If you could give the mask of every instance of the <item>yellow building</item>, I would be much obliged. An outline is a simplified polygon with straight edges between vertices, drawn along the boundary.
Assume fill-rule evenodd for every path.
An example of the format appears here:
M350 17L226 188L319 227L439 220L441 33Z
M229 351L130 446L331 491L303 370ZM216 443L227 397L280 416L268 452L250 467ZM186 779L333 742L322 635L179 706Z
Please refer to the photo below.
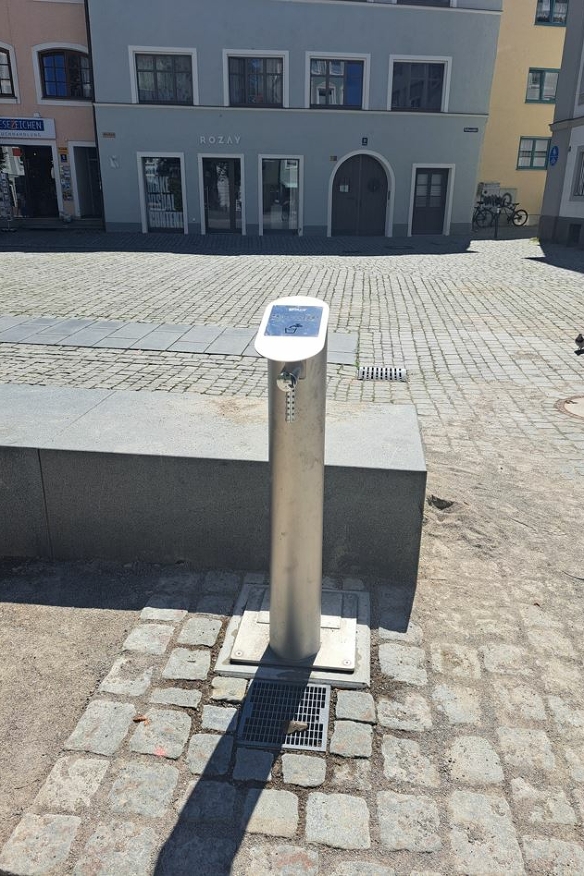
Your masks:
M553 119L557 74L561 65L568 3L574 0L504 0L488 122L486 128L479 175L479 183L500 183L502 192L510 190L521 207L529 212L529 224L537 224L541 207L548 163L551 134L549 127Z

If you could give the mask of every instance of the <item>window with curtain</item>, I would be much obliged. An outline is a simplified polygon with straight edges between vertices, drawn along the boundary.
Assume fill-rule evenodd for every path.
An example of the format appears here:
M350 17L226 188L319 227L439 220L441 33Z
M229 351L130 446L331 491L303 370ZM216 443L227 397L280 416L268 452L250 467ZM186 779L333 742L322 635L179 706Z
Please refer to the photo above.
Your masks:
M538 102L551 103L555 102L557 84L559 70L537 69L533 68L529 70L526 97L526 102Z
M240 57L234 56L228 58L229 86L229 105L234 106L262 106L283 107L283 87L284 61L282 57Z
M568 5L568 0L537 0L536 17L536 24L566 25L566 21Z
M74 50L60 49L40 53L39 58L40 63L43 97L47 98L83 100L92 100L93 95L88 55Z
M188 105L193 104L193 89L192 56L176 54L150 54L140 53L135 56L138 98L138 103L169 104Z
M8 51L4 49L0 49L0 97L14 97L15 95L13 78L11 64L10 55Z

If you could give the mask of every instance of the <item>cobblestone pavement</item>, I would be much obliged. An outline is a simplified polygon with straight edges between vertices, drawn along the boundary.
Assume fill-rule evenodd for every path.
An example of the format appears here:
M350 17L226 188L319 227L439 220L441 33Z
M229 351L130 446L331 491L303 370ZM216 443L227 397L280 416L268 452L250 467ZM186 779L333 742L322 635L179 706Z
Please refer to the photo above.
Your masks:
M333 330L359 332L359 360L408 366L408 383L360 383L349 366L329 366L329 395L343 401L415 402L426 446L429 480L418 591L407 632L397 632L407 595L378 581L364 581L372 596L372 683L368 692L333 691L327 753L249 751L238 745L233 734L245 693L245 682L217 678L212 671L235 595L249 575L161 570L159 585L88 702L0 854L0 873L57 876L179 876L202 872L240 876L520 876L579 876L584 873L584 689L582 671L584 632L582 502L576 475L583 473L584 423L556 409L557 399L583 394L582 361L573 355L573 338L583 328L584 254L554 248L544 255L534 241L473 242L470 252L379 254L379 243L365 256L328 251L305 254L259 253L220 258L207 253L13 252L0 254L0 313L251 327L272 295L295 291L323 296L331 306ZM266 371L261 362L237 357L99 350L0 344L0 381L223 394L263 395ZM326 586L357 589L357 580L327 579ZM38 565L17 575L43 578Z
M357 381L353 366L329 366L329 397L347 401L414 402L421 420L426 441L455 452L482 454L500 445L502 428L513 432L512 444L531 452L545 436L547 451L565 471L581 471L584 439L580 422L556 412L556 401L582 392L582 361L573 355L573 339L582 328L584 253L557 247L548 248L546 257L535 240L473 241L467 249L461 241L427 240L423 246L405 241L264 239L185 240L174 236L155 245L146 235L20 235L19 250L0 251L0 314L205 325L245 328L257 326L265 305L276 295L309 294L324 298L331 307L331 331L359 333L358 358L361 364L403 365L408 369L408 384ZM264 364L232 356L134 350L102 350L3 343L0 347L0 381L92 387L261 396L265 391Z

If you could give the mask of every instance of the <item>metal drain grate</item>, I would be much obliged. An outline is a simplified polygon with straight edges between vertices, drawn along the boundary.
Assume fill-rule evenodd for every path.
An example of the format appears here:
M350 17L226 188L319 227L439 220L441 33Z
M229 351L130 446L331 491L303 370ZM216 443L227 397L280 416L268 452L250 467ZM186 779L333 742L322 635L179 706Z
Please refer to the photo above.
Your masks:
M314 684L290 684L255 679L251 684L245 699L238 730L238 741L249 746L325 751L330 705L330 686Z
M358 380L375 380L398 381L405 381L407 378L407 372L405 367L385 366L359 366Z

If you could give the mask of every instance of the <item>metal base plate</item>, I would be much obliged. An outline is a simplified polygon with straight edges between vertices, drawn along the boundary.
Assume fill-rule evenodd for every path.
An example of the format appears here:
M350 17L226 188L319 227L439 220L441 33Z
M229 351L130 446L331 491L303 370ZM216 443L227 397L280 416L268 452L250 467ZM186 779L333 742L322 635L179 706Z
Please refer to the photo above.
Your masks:
M234 610L215 669L219 674L249 677L257 675L278 680L300 678L329 683L338 687L359 688L368 686L370 677L370 664L369 595L363 592L324 590L322 596L321 633L321 647L316 657L308 664L287 664L269 649L269 587L250 583L243 588Z

